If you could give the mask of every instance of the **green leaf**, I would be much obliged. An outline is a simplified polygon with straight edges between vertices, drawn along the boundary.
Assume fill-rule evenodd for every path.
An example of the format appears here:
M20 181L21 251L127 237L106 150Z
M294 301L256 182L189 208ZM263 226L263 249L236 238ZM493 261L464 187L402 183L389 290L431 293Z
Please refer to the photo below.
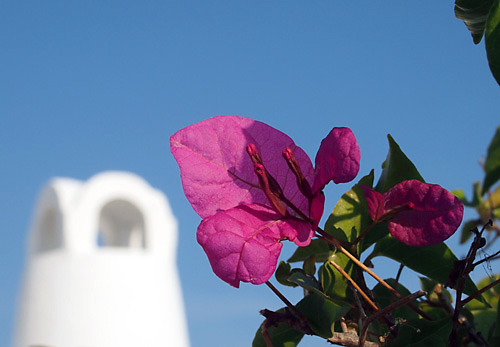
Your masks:
M319 275L323 290L325 294L334 299L349 302L352 297L352 293L348 286L347 281L341 273L337 270L327 261L320 269ZM355 270L354 264L342 253L338 252L339 253L332 254L329 259L334 261L338 265L344 269L344 271L352 277Z
M483 182L482 192L483 196L500 178L500 127L498 127L494 136L492 140L489 145L486 159L484 165L486 175ZM495 48L499 56L498 61L499 66L496 68L500 69L500 37ZM497 3L496 8L497 14L500 21L500 9ZM495 77L498 81L500 77L500 70L498 72L498 77ZM500 25L497 30L499 31L498 35L500 35Z
M382 285L383 284L378 283L374 288L372 292L375 297L377 305L381 308L385 308L392 303L398 300L389 290ZM393 320L403 319L407 320L410 319L414 319L418 318L418 314L416 312L406 305L399 307L395 309L391 313ZM396 288L396 279L386 279L385 281L394 288L396 289L396 291L404 297L410 295L411 293L409 290L399 283L398 283ZM413 303L416 304L416 299Z
M304 335L305 334L294 329L285 323L280 323L276 326L270 326L267 331L271 339L273 346L280 347L293 347L297 346ZM267 347L264 337L262 333L262 329L263 325L261 325L257 331L254 338L252 345L254 347ZM284 312L284 309L282 309L277 312Z
M333 327L336 322L350 310L350 306L345 305L341 305L313 292L302 299L300 302L296 304L296 308L306 317L310 327L315 333L322 337L327 338L331 337L333 334Z
M480 42L484 34L487 17L493 2L493 0L457 0L455 3L455 15L458 19L463 21L471 33L474 43L477 44Z
M459 189L451 192L466 206L475 208L479 206L482 201L482 194L481 183L479 182L474 182L473 187L473 197L471 201L468 201L463 190Z
M496 319L494 329L492 333L492 336L489 341L491 346L500 346L500 302L499 300L497 307L496 315Z
M313 239L309 245L305 247L298 247L292 256L287 261L292 263L295 262L303 261L307 260L310 256L314 255L317 262L325 262L330 254L331 251L329 243L321 239Z
M320 290L319 283L318 283L313 279L305 274L299 271L295 271L297 272L292 272L288 279L291 282L309 291L310 292L314 292L321 296L325 296L325 294Z
M491 289L483 293L483 297L488 304L492 307L496 307L498 305L500 294L500 283ZM483 304L477 301L473 300L466 305L467 308L472 311L491 309ZM478 288L483 288L496 280L500 279L500 275L495 275L493 276L488 276L482 279L477 285Z
M447 282L449 276L453 269L455 263L458 259L444 242L436 245L420 247L414 247L408 246L396 240L389 235L377 243L372 253L368 259L378 256L384 256L390 258L403 264L409 268L438 282L444 284ZM477 291L477 288L470 276L466 281L464 292L469 295Z
M376 186L375 190L384 193L395 185L405 180L416 179L425 182L413 163L408 158L402 151L399 146L392 137L388 134L389 147L389 151L386 159L382 166L383 170L380 178Z
M333 211L329 217L325 225L325 231L338 239L348 242L354 242L360 233L367 228L371 221L368 212L367 204L365 199L363 190L359 188L359 185L363 185L372 187L374 178L374 171L372 170L369 175L362 178L352 189L345 193L337 203Z
M465 243L474 235L472 231L470 230L476 227L480 224L480 221L476 220L469 220L462 225L461 231L460 244L464 244Z
M486 22L485 39L485 43L487 55L488 60L491 72L499 85L500 83L500 16L500 4L498 0L495 0L493 6L490 11Z
M300 273L304 275L305 275L303 270L297 268L291 269L291 265L287 262L281 261L278 266L278 267L275 272L275 277L279 283L286 286L296 287L299 285L293 281L290 281L290 277L295 273Z
M389 343L388 346L422 347L437 347L448 346L449 335L452 329L452 320L449 318L437 321L427 321L423 319L413 319L403 323L399 327L397 339Z

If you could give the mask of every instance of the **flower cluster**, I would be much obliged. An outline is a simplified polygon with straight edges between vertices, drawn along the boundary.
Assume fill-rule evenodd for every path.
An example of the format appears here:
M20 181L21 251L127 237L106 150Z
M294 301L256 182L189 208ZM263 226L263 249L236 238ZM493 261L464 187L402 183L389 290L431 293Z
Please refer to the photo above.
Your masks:
M280 241L285 240L293 241L299 246L308 246L323 213L324 201L323 188L331 180L337 183L352 181L359 171L360 151L353 133L348 128L334 128L322 142L317 154L315 169L306 153L285 134L261 122L246 118L233 116L221 116L208 119L180 130L171 137L171 150L179 165L185 194L195 210L203 220L197 230L197 239L205 251L216 275L237 288L240 281L259 284L268 280L274 272L282 245Z
M186 197L202 219L197 231L197 239L206 253L215 274L234 287L238 287L240 281L258 284L266 282L274 273L282 246L281 241L288 240L299 246L307 246L314 235L323 213L325 200L323 190L328 182L343 183L353 181L359 170L360 150L352 131L347 128L333 128L322 141L316 155L314 168L308 155L284 133L264 123L247 118L232 116L218 116L187 127L174 134L170 140L171 150L180 168L183 187ZM364 187L370 215L375 224L390 217L389 229L393 237L409 245L418 246L439 243L451 235L458 227L462 218L463 207L459 201L441 187L412 180L400 183L383 195L368 187Z

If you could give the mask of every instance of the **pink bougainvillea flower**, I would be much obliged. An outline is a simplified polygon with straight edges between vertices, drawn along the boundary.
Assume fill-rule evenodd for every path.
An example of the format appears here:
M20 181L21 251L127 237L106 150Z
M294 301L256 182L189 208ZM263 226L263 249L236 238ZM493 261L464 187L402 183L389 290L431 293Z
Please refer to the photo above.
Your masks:
M183 187L186 196L196 212L204 219L198 228L198 241L204 249L215 273L223 280L236 287L242 281L257 284L267 281L275 270L283 239L290 240L301 246L308 245L322 216L325 201L322 189L331 180L337 183L353 180L359 169L359 148L352 132L346 128L334 128L323 141L317 154L315 169L308 155L284 133L264 123L247 118L234 116L218 116L187 127L174 134L170 140L171 150L180 168Z
M389 218L388 228L391 235L396 239L410 246L424 246L438 244L450 237L459 228L463 215L463 205L459 199L439 185L423 183L417 180L407 180L395 185L384 194L379 193L368 187L360 186L364 190L370 216L375 223Z
M282 220L280 214L267 206L255 204L250 205L244 204L228 210L223 213L218 213L203 220L198 229L197 239L207 254L212 267L215 274L233 286L238 288L240 281L249 282L255 284L260 284L266 282L274 272L282 246L281 240L287 239L302 247L310 242L310 225L296 220Z

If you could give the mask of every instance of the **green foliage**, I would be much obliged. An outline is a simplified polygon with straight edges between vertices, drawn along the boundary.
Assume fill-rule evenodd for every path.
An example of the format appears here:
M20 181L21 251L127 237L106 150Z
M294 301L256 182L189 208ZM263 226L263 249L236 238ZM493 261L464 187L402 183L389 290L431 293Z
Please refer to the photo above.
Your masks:
M371 222L370 218L368 215L366 202L364 198L363 190L358 187L362 185L371 187L373 185L374 175L373 169L369 175L362 178L352 189L345 193L337 203L333 211L325 224L325 231L340 240L348 242L354 242L361 232L366 229Z
M371 259L378 256L384 256L395 260L411 269L432 279L444 284L447 282L455 264L458 259L447 245L443 243L435 245L422 247L410 247L388 236L376 243L374 250L367 259ZM470 277L466 281L465 293L472 294L478 290Z
M401 324L399 328L398 335L395 341L388 342L388 346L422 347L440 347L448 345L448 341L452 326L452 323L450 319L446 318L442 320L434 321L429 321L419 318L421 319L411 319Z
M484 164L485 173L486 175L484 179L483 184L482 190L483 196L500 178L500 127L498 127L494 136L488 148L486 160ZM500 21L500 8L497 15ZM499 56L499 69L500 67L500 52L498 52ZM500 50L500 40L497 45Z
M484 34L488 15L494 1L492 0L457 0L455 3L455 16L459 19L463 21L471 33L474 43L478 44L481 40Z
M363 263L370 265L374 257L386 257L423 275L420 279L426 298L413 300L412 305L398 305L382 318L371 323L368 327L369 334L385 340L386 346L443 346L449 344L450 335L455 336L460 342L482 335L492 346L500 342L500 328L498 322L498 299L500 295L500 285L480 295L475 294L478 290L500 277L488 277L476 286L467 271L462 278L462 264L447 245L443 243L431 246L411 247L396 240L388 233L387 220L374 224L370 217L364 191L360 186L373 187L374 175L373 169L340 198L324 226L326 234L337 240L336 247L325 238L314 239L308 247L299 247L287 262L281 262L276 271L276 278L283 285L302 288L305 296L295 306L303 314L312 333L324 338L329 338L340 331L339 319L343 318L347 325L359 332L360 304L368 315L373 314L373 304L382 309L400 300L380 282L371 289L367 288L364 280L365 272L337 246L344 246L359 260L367 249L372 250ZM462 190L457 190L453 193L468 207L475 209L479 217L462 223L461 243L472 242L476 251L483 246L474 243L478 238L476 228L485 224L488 217L500 212L500 186L483 198L481 181L473 184L473 196L469 201ZM389 151L383 166L383 171L375 189L384 193L394 185L409 179L424 180L417 169L389 134ZM295 346L306 331L300 332L282 322L278 322L267 330L274 346ZM460 297L454 298L446 285L457 288L464 277L463 294L475 297L464 307L460 306L459 312L465 323L456 328L453 324L454 301L464 299ZM488 152L487 182L495 183L498 179L491 176L494 171L500 138L498 130ZM411 294L402 284L393 279L387 281L403 298ZM257 332L253 346L265 346L261 332ZM369 306L358 290L367 290L373 303ZM355 291L350 281L356 282L361 288ZM345 271L345 275L338 271L333 262ZM316 263L322 263L317 270Z
M310 328L318 335L324 338L332 337L334 324L349 311L350 306L343 305L316 293L311 293L303 298L296 306L296 307L307 319Z
M296 330L292 328L289 324L281 322L274 326L274 325L267 328L267 332L272 342L272 346L279 347L293 347L297 346L305 334ZM259 328L256 333L251 347L267 347L262 331L264 324L263 322ZM285 312L285 309L280 309L282 310L276 311L279 313Z
M488 62L492 73L497 82L500 83L500 15L500 2L497 0L495 0L488 16L486 24L485 37L485 43L487 54Z
M331 248L329 244L325 241L321 239L313 239L309 245L305 247L298 247L292 256L287 261L291 263L303 261L309 259L309 257L314 255L317 262L325 262L330 254Z
M382 165L383 170L375 189L380 192L383 193L395 185L405 180L416 179L425 182L415 166L402 151L400 147L392 137L391 135L388 135L389 147L389 152L385 161Z

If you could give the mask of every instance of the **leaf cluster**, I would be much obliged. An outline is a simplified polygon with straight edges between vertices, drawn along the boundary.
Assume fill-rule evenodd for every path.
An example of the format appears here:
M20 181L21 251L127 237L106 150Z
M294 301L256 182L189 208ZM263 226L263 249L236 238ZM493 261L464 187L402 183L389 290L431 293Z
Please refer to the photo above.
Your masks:
M281 262L275 274L277 281L282 285L302 288L304 296L296 305L299 315L286 308L281 309L282 316L266 315L266 319L255 335L253 346L297 346L305 334L316 335L332 343L348 346L402 346L449 345L450 334L454 334L461 345L497 345L500 326L494 322L498 319L498 285L490 292L481 293L479 289L494 281L498 277L491 277L476 285L470 277L470 272L459 267L462 263L445 243L421 247L412 247L399 242L390 235L386 222L374 224L370 217L362 186L373 187L376 191L384 192L400 182L410 179L424 180L420 173L393 138L389 135L389 152L382 166L382 173L375 185L373 170L341 197L327 221L324 229L327 234L339 240L341 245L365 265L373 267L373 258L382 257L391 259L400 265L400 272L370 288L366 284L367 273L337 247L323 238L314 239L308 247L299 247L289 259ZM421 275L420 280L423 291L412 293L398 279L403 268L408 268ZM469 301L456 311L453 302L462 298L454 299L449 288L455 288L461 284L461 289ZM454 321L460 312L460 324L455 328ZM477 195L475 204L482 204ZM305 322L307 329L299 328ZM492 154L496 150L490 146Z
M463 21L471 33L474 43L479 45L484 35L488 62L492 73L498 84L500 84L500 0L455 0L455 14L457 18Z

